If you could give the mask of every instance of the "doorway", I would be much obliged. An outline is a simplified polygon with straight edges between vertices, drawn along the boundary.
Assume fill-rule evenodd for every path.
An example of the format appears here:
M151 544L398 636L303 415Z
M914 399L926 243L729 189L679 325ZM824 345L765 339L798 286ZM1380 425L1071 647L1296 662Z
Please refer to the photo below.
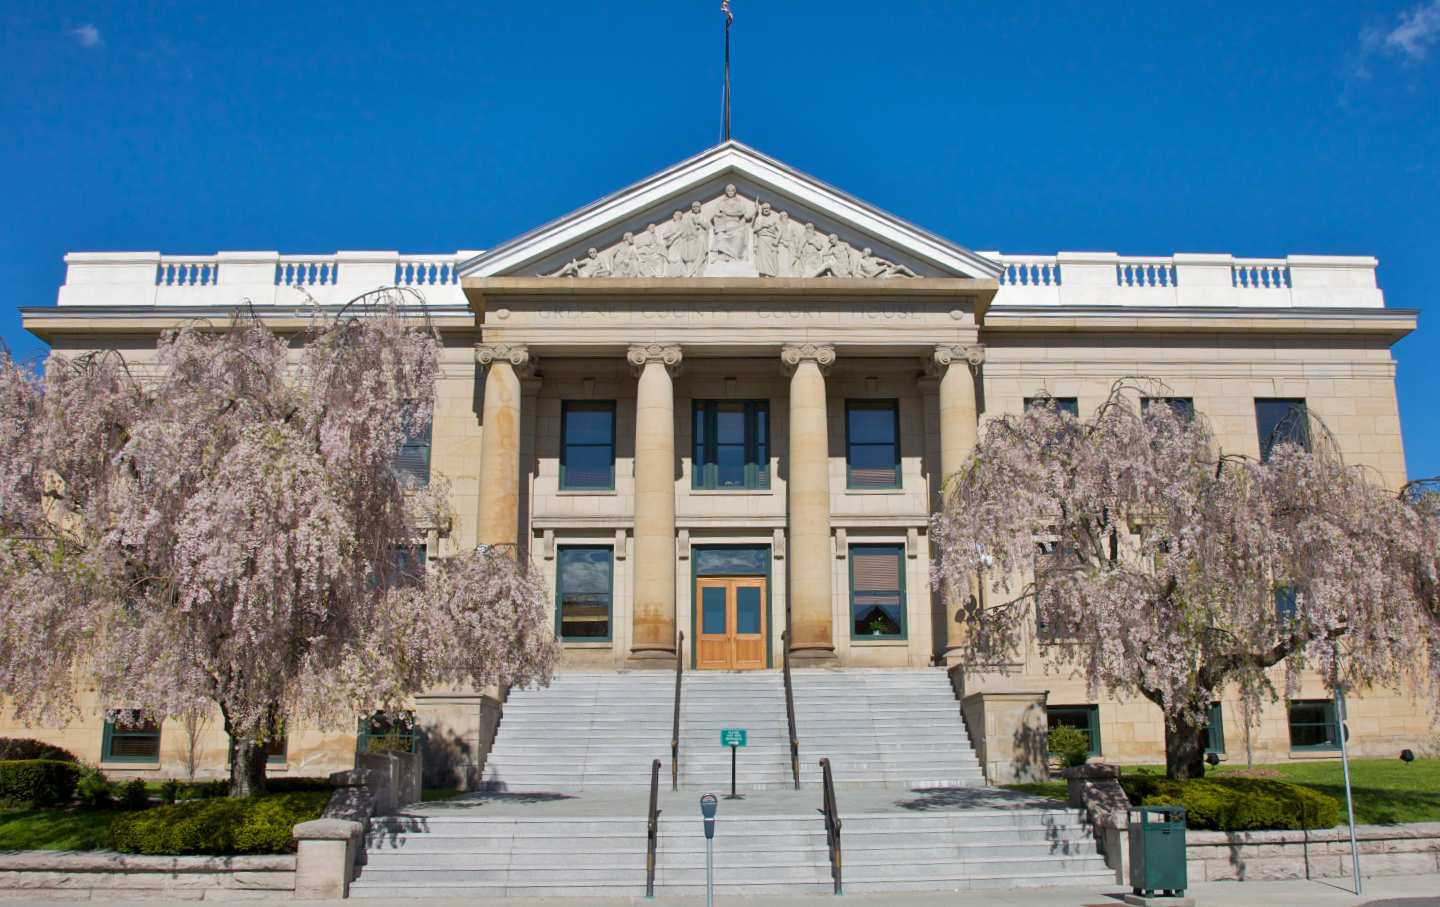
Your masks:
M697 605L696 668L701 669L728 670L757 670L766 667L766 627L767 597L766 578L757 576L729 577L704 576L696 579L695 598Z

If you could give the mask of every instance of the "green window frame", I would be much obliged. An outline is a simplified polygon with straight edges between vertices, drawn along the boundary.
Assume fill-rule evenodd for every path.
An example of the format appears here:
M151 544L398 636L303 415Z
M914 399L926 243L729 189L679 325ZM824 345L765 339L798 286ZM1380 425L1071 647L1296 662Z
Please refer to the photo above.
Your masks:
M1319 700L1291 700L1288 707L1288 720L1291 751L1323 751L1338 750L1341 731L1336 717L1334 701L1329 699Z
M1195 414L1193 398L1189 397L1143 397L1140 402L1142 414L1148 412L1152 404L1162 404L1167 405L1178 419L1188 422L1193 421Z
M1286 442L1294 443L1308 451L1311 447L1307 401L1302 398L1256 398L1255 405L1257 432L1261 462L1268 462L1275 444Z
M845 407L846 454L847 489L901 489L901 453L899 401L894 399L846 400ZM862 422L868 430L883 428L889 434L866 434L860 431ZM879 413L879 418L866 416Z
M138 722L134 721L134 710L115 710L131 712L126 721L118 722L108 716L105 722L102 740L102 761L119 763L158 764L160 759L161 725L148 717L143 717Z
M559 489L566 490L613 491L615 487L615 466L616 406L614 401L561 401L561 448L559 470ZM608 426L604 432L586 435L579 434L579 425L572 425L572 414L579 422L579 416L586 415L600 415L599 425Z
M1079 705L1059 705L1047 706L1047 728L1053 728L1064 725L1076 728L1086 735L1089 745L1088 756L1101 756L1102 750L1099 716L1099 706L1095 704L1081 704Z
M1055 397L1041 396L1042 397L1025 397L1023 403L1025 412L1040 406L1052 406L1058 411L1067 413L1078 420L1079 416L1078 397Z
M420 486L427 486L430 481L431 469L432 425L427 423L422 430L412 437L407 438L402 445L393 462L393 469L402 481L409 481Z
M413 712L407 710L400 713L400 719L392 718L380 711L359 719L357 730L356 753L403 751L416 752L418 738Z
M1225 754L1225 746L1223 722L1223 710L1221 702L1213 702L1207 711L1207 718L1204 730L1206 735L1205 754Z
M1298 615L1299 603L1298 599L1299 589L1294 586L1275 586L1274 591L1274 603L1277 620L1282 623L1287 623L1296 619Z
M878 639L907 639L905 571L905 548L903 544L855 544L849 546L850 628L851 640Z
M699 490L763 490L770 488L770 426L769 403L765 400L695 400L692 407L692 488ZM740 439L735 440L733 435L722 432L722 421L731 423L737 416L740 421ZM740 474L733 472L738 465Z
M613 599L614 549L610 546L588 545L558 546L556 554L556 633L563 642L611 642L613 635Z

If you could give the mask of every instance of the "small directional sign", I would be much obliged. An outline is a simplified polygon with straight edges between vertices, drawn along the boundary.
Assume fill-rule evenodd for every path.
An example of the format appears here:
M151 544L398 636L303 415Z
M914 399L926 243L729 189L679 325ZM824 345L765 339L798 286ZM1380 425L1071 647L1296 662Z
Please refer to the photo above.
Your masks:
M745 747L747 744L747 730L742 728L726 728L721 730L720 735L720 741L722 746L727 747Z

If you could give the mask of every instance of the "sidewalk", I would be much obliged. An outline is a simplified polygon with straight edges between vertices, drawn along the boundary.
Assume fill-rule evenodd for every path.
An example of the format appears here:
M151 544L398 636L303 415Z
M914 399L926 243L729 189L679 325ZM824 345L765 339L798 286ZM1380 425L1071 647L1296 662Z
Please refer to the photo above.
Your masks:
M1365 880L1365 896L1357 898L1345 885L1345 880L1199 883L1188 890L1198 907L1340 907L1440 907L1440 875L1379 877ZM734 904L738 907L904 907L1080 907L1110 907L1120 904L1124 890L1114 885L1095 888L1045 888L995 892L847 895L840 899L830 896L746 897L716 896L717 907ZM693 907L704 904L704 898L658 898L651 900L636 898L514 898L484 899L484 907ZM282 899L245 899L244 904L286 904L295 907L409 907L478 907L474 899L397 900L297 901ZM76 902L26 898L21 890L0 889L0 904L63 907L67 904L96 904L96 900ZM152 907L178 907L195 901L175 902L148 901Z

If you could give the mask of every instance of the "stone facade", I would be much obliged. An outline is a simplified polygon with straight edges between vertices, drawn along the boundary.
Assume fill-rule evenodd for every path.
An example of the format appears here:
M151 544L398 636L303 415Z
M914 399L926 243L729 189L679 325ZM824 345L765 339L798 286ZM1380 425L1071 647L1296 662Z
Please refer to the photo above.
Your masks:
M1074 397L1085 415L1124 377L1157 378L1211 419L1224 450L1257 455L1256 398L1299 398L1334 431L1346 455L1397 487L1405 478L1391 345L1415 327L1414 311L1387 308L1375 281L1375 259L1294 256L1279 261L1181 254L1161 259L1078 252L1042 257L970 252L863 204L736 143L727 143L491 251L434 257L362 252L302 259L267 253L224 253L204 260L139 253L72 254L58 306L24 309L25 325L63 354L116 345L142 364L160 329L201 314L220 318L247 301L280 329L303 325L306 304L334 305L375 287L402 285L441 333L446 345L432 433L431 474L451 483L454 523L430 532L429 555L440 558L479 544L515 544L556 583L563 551L579 547L607 550L610 575L607 633L566 641L562 669L670 665L681 632L681 657L691 661L698 629L695 576L706 553L742 546L764 550L766 659L777 668L787 631L797 660L858 666L951 667L988 762L1003 763L1001 712L1018 721L1010 736L1043 721L1045 706L1092 704L1081 681L1046 666L1038 639L1019 664L978 670L947 655L961 630L947 596L930 591L927 526L943 476L962 462L987 418L1021 411L1029 396ZM767 426L762 461L747 466L766 481L713 489L696 478L696 401L761 401ZM420 723L450 754L438 770L464 785L483 760L503 699L501 691L436 690L416 700ZM709 216L711 246L762 261L754 276L721 253L676 275L631 261L633 238L694 199ZM740 199L763 200L827 237L853 264L816 271L769 265L771 238L743 205L730 220L713 216L731 184ZM855 633L852 627L852 545L898 545L903 632ZM1432 732L1425 709L1401 693L1369 691L1351 701L1352 744L1358 753L1382 755L1421 745ZM572 488L561 478L567 406L598 401L613 404L612 480L601 487ZM898 482L855 482L846 411L858 401L895 401ZM1106 762L1155 762L1164 748L1160 713L1148 704L1100 699L1098 723ZM1266 708L1249 746L1257 760L1316 755L1290 752L1284 702ZM99 751L95 718L56 732L0 726L0 733L55 737L89 758ZM316 775L351 759L350 736L316 734L301 746L317 751ZM1226 757L1245 758L1237 704L1224 702ZM1324 697L1308 679L1302 697Z

